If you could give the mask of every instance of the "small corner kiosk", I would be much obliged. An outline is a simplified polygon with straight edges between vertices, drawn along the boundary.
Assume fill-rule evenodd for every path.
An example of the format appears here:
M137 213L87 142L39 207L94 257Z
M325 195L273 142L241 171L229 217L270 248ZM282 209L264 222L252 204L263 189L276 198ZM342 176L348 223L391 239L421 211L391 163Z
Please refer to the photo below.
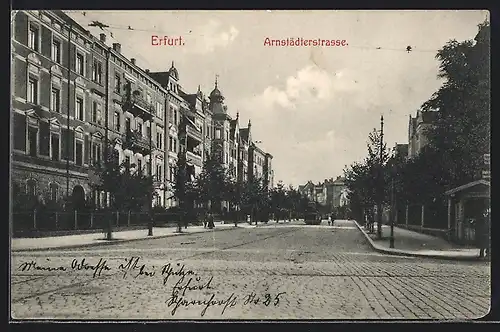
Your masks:
M490 181L481 179L463 185L445 192L448 202L448 222L449 240L457 243L466 244L475 244L476 236L476 230L478 223L481 219L485 210L489 212L490 206Z

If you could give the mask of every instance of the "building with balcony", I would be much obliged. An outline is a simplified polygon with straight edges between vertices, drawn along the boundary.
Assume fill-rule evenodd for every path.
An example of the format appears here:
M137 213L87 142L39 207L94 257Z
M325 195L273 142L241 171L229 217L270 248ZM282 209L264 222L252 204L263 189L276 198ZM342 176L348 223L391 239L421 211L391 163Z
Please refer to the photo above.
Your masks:
M13 126L12 177L13 185L21 190L46 199L57 201L65 196L92 199L97 206L109 204L109 194L91 191L89 176L94 166L102 161L107 146L116 151L121 161L127 161L135 166L135 171L151 172L156 178L157 192L156 204L164 204L163 182L167 147L164 134L166 90L135 64L135 60L125 58L121 53L121 45L115 43L110 48L106 43L106 34L101 34L98 39L61 11L18 11L13 20L12 51L12 112Z
M179 74L173 62L168 71L152 72L139 68L134 60L123 56L119 42L108 46L104 32L97 38L61 11L20 11L14 16L12 35L12 116L13 126L12 179L14 188L51 200L59 200L66 196L90 199L98 206L106 206L110 201L109 193L91 191L91 183L96 181L95 166L101 165L108 148L115 152L119 162L128 162L133 171L153 175L155 180L155 204L168 207L177 205L172 192L179 153L185 154L193 176L200 174L204 161L214 154L235 179L248 180L249 175L263 177L272 185L274 175L271 165L272 156L257 148L251 139L250 128L239 128L239 114L234 120L227 112L217 81L208 101L200 88L193 94L185 92L179 84Z

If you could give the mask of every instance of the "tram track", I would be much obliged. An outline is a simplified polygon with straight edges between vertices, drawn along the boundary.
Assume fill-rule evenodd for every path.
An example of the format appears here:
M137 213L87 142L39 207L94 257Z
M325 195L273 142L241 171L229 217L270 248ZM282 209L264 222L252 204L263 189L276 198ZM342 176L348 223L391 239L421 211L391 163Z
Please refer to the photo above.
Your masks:
M251 244L253 244L273 238L286 235L297 231L300 229L280 229L273 233L273 234L249 241L245 241L237 244L215 249L200 253L198 253L174 259L173 261L177 262L213 253L236 248ZM88 278L84 280L59 287L49 290L38 292L18 298L12 300L12 292L11 295L11 302L12 304L21 302L30 299L67 289L82 286L92 281L112 277L123 272L118 270L117 272L96 277ZM39 276L29 280L25 280L17 282L11 282L11 284L19 284L42 279L54 276L52 273L43 277ZM13 273L11 277L15 277L17 275ZM89 254L93 251L89 250Z

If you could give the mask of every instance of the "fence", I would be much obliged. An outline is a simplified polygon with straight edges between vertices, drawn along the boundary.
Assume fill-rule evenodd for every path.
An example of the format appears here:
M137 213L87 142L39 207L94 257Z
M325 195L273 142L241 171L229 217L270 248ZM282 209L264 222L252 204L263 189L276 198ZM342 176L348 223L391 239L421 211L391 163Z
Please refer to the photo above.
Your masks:
M119 211L75 211L71 212L49 211L44 210L42 211L33 210L35 211L14 212L12 216L13 234L16 235L28 232L51 231L101 230L107 228L110 221L112 227L125 227L142 226L146 227L150 219L149 213L145 212ZM200 218L194 215L188 215L188 218L181 218L180 213L157 212L153 214L153 221L155 226L163 226L176 225L181 219L188 220L190 224L201 224Z

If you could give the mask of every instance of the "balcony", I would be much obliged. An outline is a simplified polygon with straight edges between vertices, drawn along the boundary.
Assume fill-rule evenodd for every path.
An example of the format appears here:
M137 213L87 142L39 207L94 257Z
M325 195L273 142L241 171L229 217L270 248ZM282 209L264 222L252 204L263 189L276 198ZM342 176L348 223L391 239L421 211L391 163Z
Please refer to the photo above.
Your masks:
M186 156L186 158L187 162L197 166L202 167L203 163L201 155L196 152L190 151L188 149Z
M125 89L125 93L122 97L122 109L131 113L135 116L141 117L142 118L148 120L152 118L155 110L152 104L148 102L142 97L141 93L137 90L130 92L130 89Z
M154 142L151 142L151 147L149 138L145 137L140 133L136 131L127 131L126 136L123 147L137 153L140 153L144 155L148 155L152 149L156 148Z

